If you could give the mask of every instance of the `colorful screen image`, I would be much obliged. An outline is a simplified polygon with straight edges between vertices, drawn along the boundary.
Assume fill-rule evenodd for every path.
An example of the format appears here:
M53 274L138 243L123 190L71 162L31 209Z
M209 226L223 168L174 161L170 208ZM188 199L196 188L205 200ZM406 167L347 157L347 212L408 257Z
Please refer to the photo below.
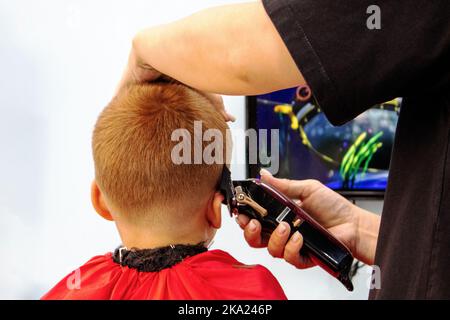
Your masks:
M401 97L379 105L374 106L347 124L337 127L331 125L311 94L310 89L306 86L290 89L248 98L249 116L249 127L256 129L267 129L269 138L272 130L277 129L279 137L279 162L277 176L292 179L316 179L333 189L339 191L375 191L382 192L386 189L390 159L401 102ZM255 176L260 168L265 166L260 163L256 165L250 165L250 175ZM259 143L259 148L268 148L262 152L271 153L270 137L266 143Z

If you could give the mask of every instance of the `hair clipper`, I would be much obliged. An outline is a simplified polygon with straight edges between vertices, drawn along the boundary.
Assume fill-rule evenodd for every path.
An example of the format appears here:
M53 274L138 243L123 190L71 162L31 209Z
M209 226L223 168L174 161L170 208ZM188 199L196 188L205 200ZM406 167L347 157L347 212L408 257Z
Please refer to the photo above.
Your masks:
M304 242L300 254L309 256L314 262L340 281L349 291L353 291L353 285L349 275L354 258L348 248L311 217L293 201L271 186L262 182L258 179L251 179L239 181L232 181L229 169L224 165L220 189L225 198L224 202L228 207L231 216L239 214L243 214L260 222L262 226L262 236L268 237L282 221L287 222L291 228L291 235L298 230L302 234Z

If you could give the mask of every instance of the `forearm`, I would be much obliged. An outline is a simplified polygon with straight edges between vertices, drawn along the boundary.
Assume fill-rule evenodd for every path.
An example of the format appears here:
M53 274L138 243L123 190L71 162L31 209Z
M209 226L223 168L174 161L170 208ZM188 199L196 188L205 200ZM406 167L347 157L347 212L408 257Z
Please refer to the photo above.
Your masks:
M357 259L369 265L373 265L375 257L377 242L379 233L380 223L381 217L375 214L360 208L357 208L358 212L357 233L355 241L355 250L354 254Z
M140 62L151 66L160 72L198 89L215 93L238 95L249 95L272 91L298 85L305 82L302 76L260 2L251 2L224 6L204 10L184 19L165 25L143 30L136 35L133 42L133 49Z

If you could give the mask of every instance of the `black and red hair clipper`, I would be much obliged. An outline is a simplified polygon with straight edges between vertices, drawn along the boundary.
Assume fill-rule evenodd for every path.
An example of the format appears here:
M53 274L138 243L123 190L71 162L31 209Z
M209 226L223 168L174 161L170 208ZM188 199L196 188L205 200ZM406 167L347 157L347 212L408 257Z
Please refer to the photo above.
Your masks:
M232 181L230 171L224 166L220 188L221 193L225 196L224 202L228 207L231 216L241 214L245 215L260 222L262 226L262 236L268 238L282 220L291 226L291 235L298 230L303 235L303 245L300 254L309 256L314 262L340 281L349 291L353 291L353 285L349 276L354 258L349 250L342 242L338 240L293 201L270 185L264 183L257 179L251 179L239 181Z

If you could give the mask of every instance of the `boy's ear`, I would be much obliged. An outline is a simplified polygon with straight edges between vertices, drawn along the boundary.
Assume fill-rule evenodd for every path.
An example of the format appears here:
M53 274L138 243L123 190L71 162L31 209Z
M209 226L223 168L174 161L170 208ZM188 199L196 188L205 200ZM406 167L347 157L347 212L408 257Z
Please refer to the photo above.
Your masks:
M112 216L108 207L107 206L103 195L95 180L92 182L91 189L91 201L94 208L99 215L105 219L109 221L113 221L114 220Z
M218 192L216 192L213 196L210 202L209 207L207 211L207 219L212 227L218 230L221 226L221 208L222 202L224 198L222 194Z

